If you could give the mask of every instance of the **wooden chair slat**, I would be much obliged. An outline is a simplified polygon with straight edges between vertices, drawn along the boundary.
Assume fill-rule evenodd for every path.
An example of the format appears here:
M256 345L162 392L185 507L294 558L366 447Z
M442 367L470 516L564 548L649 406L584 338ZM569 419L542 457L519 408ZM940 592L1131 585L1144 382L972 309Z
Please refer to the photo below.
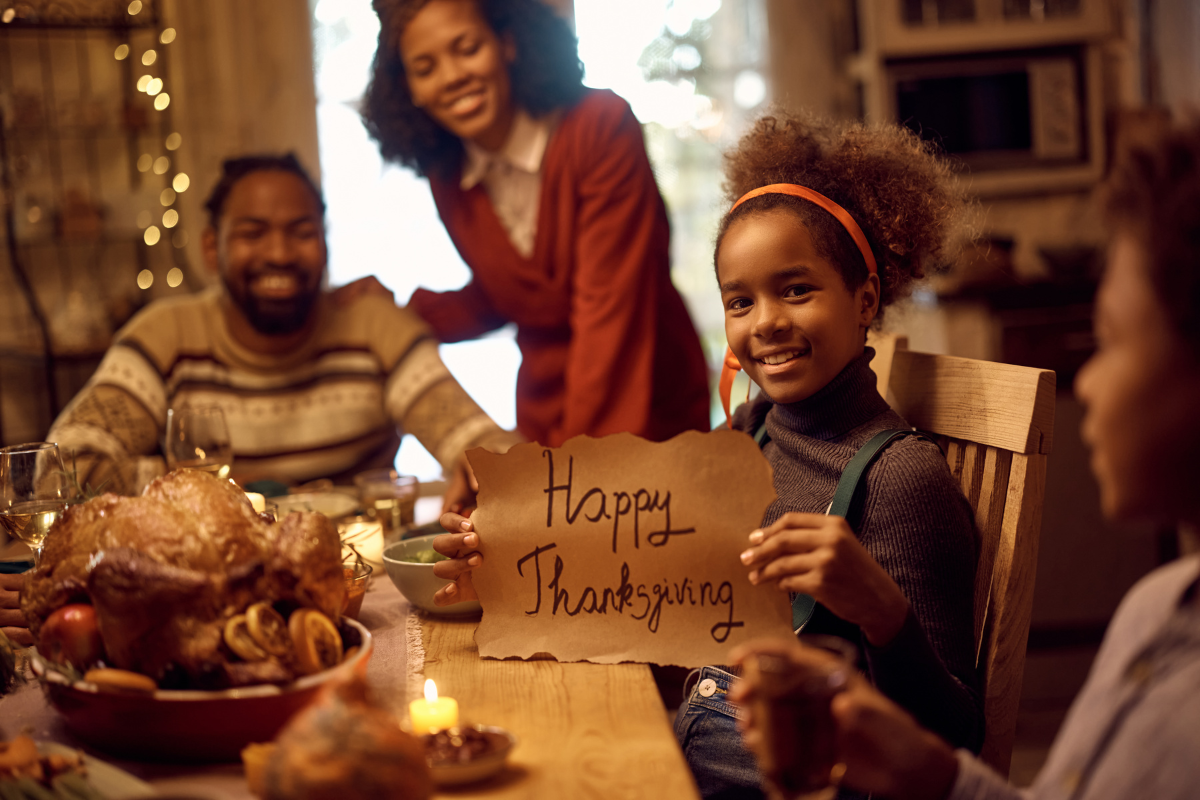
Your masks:
M944 437L941 437L943 451L946 455L952 476L962 486L964 468L964 447L960 440Z
M1054 411L1054 375L1052 371L902 350L896 350L889 368L888 402L895 408L903 409L906 420L917 428L1022 453L1049 453L1051 449Z
M949 437L928 432L927 435L932 436L939 447L947 456L948 461L950 461L950 449L954 443L955 440L953 440ZM953 472L953 465L952 463L952 474Z
M978 667L984 643L984 625L990 606L991 587L997 551L1000 545L1001 533L1013 455L1010 451L987 447L982 475L981 492L975 507L976 528L980 538L979 557L976 573L975 596L975 623L976 663Z
M1046 467L1046 456L1017 454L1013 458L999 545L996 552L987 618L985 622L984 672L986 676L985 699L987 730L981 758L1002 774L1007 774L1010 765L1033 600Z
M961 483L964 494L973 509L977 509L982 488L984 456L987 448L973 442L964 442L964 465Z

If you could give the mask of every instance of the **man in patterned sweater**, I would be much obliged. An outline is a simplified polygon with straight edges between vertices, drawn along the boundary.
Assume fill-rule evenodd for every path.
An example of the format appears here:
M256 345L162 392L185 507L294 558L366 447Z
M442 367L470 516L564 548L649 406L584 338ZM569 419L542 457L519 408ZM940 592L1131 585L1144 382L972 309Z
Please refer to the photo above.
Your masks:
M436 343L419 317L376 293L336 304L321 290L327 261L322 195L292 154L231 159L206 205L212 220L201 241L206 265L220 276L220 285L193 295L156 301L136 315L119 333L93 378L55 421L48 438L75 455L80 483L133 493L163 469L159 448L169 407L218 406L224 410L234 449L234 478L269 478L297 483L325 477L343 481L362 469L391 465L404 432L412 433L464 486L464 450L478 446L501 450L520 439L498 427L467 395L440 360Z

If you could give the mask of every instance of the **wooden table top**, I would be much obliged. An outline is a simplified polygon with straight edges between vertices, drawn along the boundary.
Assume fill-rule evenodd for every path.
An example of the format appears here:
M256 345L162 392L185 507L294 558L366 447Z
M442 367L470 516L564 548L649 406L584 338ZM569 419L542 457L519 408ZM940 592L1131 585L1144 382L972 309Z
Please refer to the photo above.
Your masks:
M486 782L434 795L440 798L672 798L698 798L689 770L675 740L648 666L479 659L472 637L478 621L420 618L425 655L424 673L437 682L441 694L458 699L464 720L502 726L520 738L505 773ZM165 765L117 759L82 745L72 737L35 683L0 699L0 734L28 729L35 739L55 741L85 750L149 782L158 791L206 800L252 800L239 765ZM407 603L387 578L380 574L369 590L360 619L374 634L376 648L368 667L368 679L380 700L398 715L405 712Z
M473 638L478 621L426 617L421 620L425 659L425 677L435 680L440 694L458 699L462 720L507 728L520 740L504 774L473 789L467 787L436 796L462 798L698 798L698 792L673 733L649 667L643 664L604 665L537 660L480 660Z

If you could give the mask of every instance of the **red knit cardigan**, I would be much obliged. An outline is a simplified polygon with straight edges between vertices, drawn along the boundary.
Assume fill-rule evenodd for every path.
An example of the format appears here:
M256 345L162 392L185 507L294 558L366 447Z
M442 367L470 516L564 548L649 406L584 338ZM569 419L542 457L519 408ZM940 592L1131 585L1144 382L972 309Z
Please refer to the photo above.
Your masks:
M706 365L696 332L669 275L669 222L645 150L641 127L626 102L608 90L592 90L563 114L544 155L538 222L532 258L524 259L513 247L482 184L463 192L459 176L430 180L434 198L447 231L474 277L462 290L440 293L417 289L408 305L428 322L442 342L471 339L511 321L517 324L517 342L523 357L517 380L517 424L522 435L553 447L578 434L598 436L624 431L661 441L687 429L709 429L709 400Z

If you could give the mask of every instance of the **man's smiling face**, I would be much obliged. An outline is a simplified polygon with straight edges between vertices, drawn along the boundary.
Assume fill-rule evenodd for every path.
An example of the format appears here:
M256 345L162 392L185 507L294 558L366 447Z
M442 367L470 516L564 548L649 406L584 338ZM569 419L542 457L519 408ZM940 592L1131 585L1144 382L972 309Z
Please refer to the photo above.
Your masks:
M263 334L286 334L295 332L305 325L319 296L327 258L322 212L318 200L300 177L282 170L264 170L250 173L236 182L225 200L214 236L207 237L206 258L216 267L231 298L253 327Z
M797 214L783 208L746 215L731 224L724 237L717 255L717 271L724 305L727 341L748 375L775 403L792 403L807 399L824 387L864 350L865 330L878 309L878 281L873 277L855 291L849 290L838 269L820 253L809 230Z

